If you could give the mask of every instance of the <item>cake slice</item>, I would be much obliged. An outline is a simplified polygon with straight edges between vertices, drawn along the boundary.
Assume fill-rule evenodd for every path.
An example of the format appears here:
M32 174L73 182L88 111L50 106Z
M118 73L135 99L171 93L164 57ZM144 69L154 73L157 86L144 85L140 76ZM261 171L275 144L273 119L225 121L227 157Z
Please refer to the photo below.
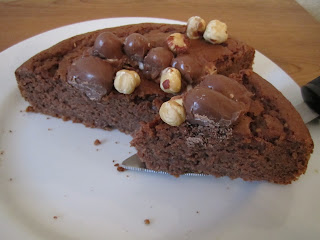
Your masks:
M251 70L243 70L238 74L231 74L230 78L220 75L211 75L204 77L199 85L180 96L174 98L163 104L160 110L160 117L151 122L144 124L141 129L137 131L131 143L137 150L138 155L148 168L157 171L164 171L176 176L186 173L200 173L213 175L217 177L227 176L231 178L241 178L248 181L263 180L280 184L288 184L295 180L306 171L308 161L313 150L313 143L308 130L297 111L283 95L269 83Z
M244 68L251 68L254 56L254 49L231 37L221 44L212 44L201 38L197 39L188 39L188 49L174 52L168 46L168 35L179 33L186 37L186 25L178 25L147 23L105 29L76 36L61 42L54 46L34 56L16 70L16 79L22 95L31 105L29 110L85 124L89 127L108 129L116 128L130 134L139 128L141 121L148 122L157 117L160 105L174 95L161 90L159 84L161 71L167 67L173 66L181 71L182 79L181 88L179 94L186 90L187 85L196 85L204 75L216 72L223 74L237 73ZM123 77L120 73L115 74L122 69L127 82L130 77L136 79L130 91L119 83L117 90L114 85L116 76Z

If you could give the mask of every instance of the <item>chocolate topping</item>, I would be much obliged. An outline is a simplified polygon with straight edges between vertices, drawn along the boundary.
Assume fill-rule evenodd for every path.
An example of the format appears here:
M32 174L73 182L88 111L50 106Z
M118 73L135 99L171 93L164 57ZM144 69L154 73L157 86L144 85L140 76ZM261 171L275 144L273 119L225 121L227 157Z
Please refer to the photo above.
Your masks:
M222 75L216 74L212 75L208 75L204 77L202 82L198 85L203 87L207 87L213 90L217 91L221 93L225 96L238 102L244 103L243 104L243 106L248 108L245 110L248 110L250 106L252 93L247 90L243 85L239 83L235 80Z
M250 97L252 94L243 86L234 80L221 75L208 75L199 85L185 94L183 98L186 114L186 118L190 123L202 125L208 125L217 124L221 126L228 126L236 122L240 116L249 110L251 101Z
M112 59L119 59L123 56L122 49L122 43L120 39L117 36L110 32L103 32L96 38L93 49L93 54L103 58Z
M187 92L183 99L183 103L185 107L186 113L186 119L193 124L206 125L218 124L222 126L229 126L238 119L242 111L240 104L226 97L222 94L218 92L205 87L198 86L191 90Z
M125 39L124 46L124 52L130 57L134 60L138 61L142 61L149 48L149 44L150 45L146 37L138 33L132 33Z
M169 66L173 58L173 54L171 51L166 48L162 47L155 47L157 48L152 48L148 53L144 59L144 72L145 76L149 78L154 79L159 76L162 70Z
M112 89L113 85L114 71L111 65L105 61L93 56L89 56L87 57L79 58L69 67L67 77L69 85L70 84L81 91L85 93L87 97L91 100L100 100L104 95L109 94Z
M171 66L178 69L182 75L185 80L189 83L195 82L193 81L198 78L199 78L202 72L202 68L201 64L197 61L198 60L191 57L193 56L186 55L182 55L173 59Z

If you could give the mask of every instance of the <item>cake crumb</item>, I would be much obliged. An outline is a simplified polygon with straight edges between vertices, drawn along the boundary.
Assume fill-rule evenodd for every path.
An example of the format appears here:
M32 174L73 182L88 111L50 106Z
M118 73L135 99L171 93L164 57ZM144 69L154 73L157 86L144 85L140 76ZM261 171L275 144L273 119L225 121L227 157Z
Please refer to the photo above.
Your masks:
M53 216L53 219L58 219L58 216Z
M34 108L32 106L28 106L25 111L28 112L35 112Z
M0 150L0 155L3 155L4 154L4 150L2 150L1 152Z
M199 214L199 211L196 211L197 214Z
M130 175L126 175L127 179L129 176Z
M112 160L113 164L115 161L116 160Z
M12 133L14 131L10 130L9 129L9 133Z
M144 221L145 225L149 225L150 224L150 220L149 219L145 219Z
M116 167L118 167L120 165L117 163L113 165Z
M319 170L317 169L314 170L315 173L319 173Z
M94 146L95 144L96 146L101 144L101 141L98 139L97 138L94 142Z
M51 118L49 117L45 118L48 120Z
M117 169L119 172L123 172L127 170L126 169L120 166L118 166Z
M96 149L96 151L99 151L99 149Z
M48 128L48 131L52 131L52 128Z
M13 178L9 178L9 181L13 181Z
M119 144L118 140L117 142L116 140L115 144Z

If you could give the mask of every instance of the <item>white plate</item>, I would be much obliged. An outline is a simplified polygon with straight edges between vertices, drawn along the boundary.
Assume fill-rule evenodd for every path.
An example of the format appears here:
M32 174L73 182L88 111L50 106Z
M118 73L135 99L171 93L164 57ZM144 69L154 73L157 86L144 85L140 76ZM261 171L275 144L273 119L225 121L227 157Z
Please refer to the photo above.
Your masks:
M226 177L218 179L213 177L184 177L176 178L171 176L128 171L121 173L115 169L113 159L118 163L136 151L129 147L130 137L115 130L110 132L97 129L86 128L80 124L74 124L39 114L27 113L23 111L28 105L19 94L14 75L15 69L34 54L64 39L77 34L97 29L131 23L152 22L177 23L172 20L144 18L115 18L79 23L49 31L24 41L0 53L0 133L0 151L5 151L0 157L0 239L175 239L261 239L316 239L320 234L320 198L319 185L320 181L319 142L320 137L318 121L308 124L315 143L315 151L309 163L307 173L291 185L283 186L261 182L245 182L239 179L233 181ZM257 52L254 69L278 88L295 104L301 101L299 89L292 79L267 58ZM102 146L93 146L94 139L102 140ZM144 219L150 219L151 225L144 225Z

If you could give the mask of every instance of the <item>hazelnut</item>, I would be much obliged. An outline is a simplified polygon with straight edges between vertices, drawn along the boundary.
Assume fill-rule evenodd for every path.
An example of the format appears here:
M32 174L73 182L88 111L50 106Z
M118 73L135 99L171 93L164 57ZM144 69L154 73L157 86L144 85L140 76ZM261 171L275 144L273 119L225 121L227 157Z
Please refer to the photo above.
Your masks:
M134 91L136 87L140 85L141 79L140 81L140 77L135 71L127 70L119 70L116 74L116 76L114 82L114 86L117 91L124 94L130 94Z
M171 67L166 67L161 73L160 83L160 87L164 92L171 93L178 93L181 89L181 75L178 69Z
M196 39L200 38L203 34L206 28L206 22L201 17L197 16L192 16L194 17L189 18L187 24L187 34L188 38L192 39Z
M183 53L187 52L189 44L189 42L188 38L184 35L180 33L174 33L170 35L169 36L166 41L169 48L173 53Z
M160 108L159 113L162 120L166 123L171 126L178 126L184 122L186 118L186 114L185 110L183 106L182 98L177 98L179 99L172 99L168 101L163 103Z
M218 20L213 20L209 22L203 35L204 39L213 44L218 44L222 43L226 41L228 37L227 30L227 25L224 23Z

